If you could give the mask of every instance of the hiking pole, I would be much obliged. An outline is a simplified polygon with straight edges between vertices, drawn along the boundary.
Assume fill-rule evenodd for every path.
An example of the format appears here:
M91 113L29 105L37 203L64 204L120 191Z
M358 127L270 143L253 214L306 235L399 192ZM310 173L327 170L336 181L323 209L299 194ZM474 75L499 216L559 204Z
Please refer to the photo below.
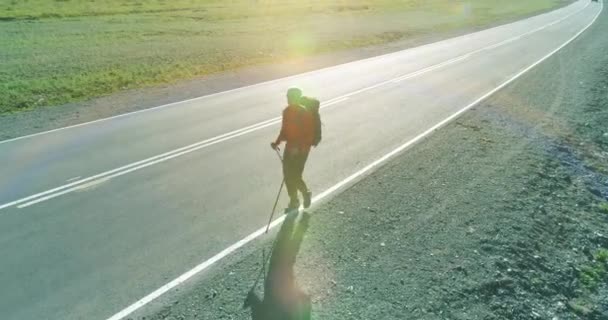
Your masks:
M265 233L266 234L268 233L270 226L271 223L275 213L278 202L279 201L282 190L285 183L285 179L283 178L282 182L279 189L278 193L269 219ZM282 164L283 160L283 159L280 154L278 148L276 148L275 151L281 162Z
M267 226L266 231L265 229L265 234L267 234L269 230L271 222L275 212L280 196L281 192L283 188L284 184L285 181L283 180L281 184L272 210L271 213Z

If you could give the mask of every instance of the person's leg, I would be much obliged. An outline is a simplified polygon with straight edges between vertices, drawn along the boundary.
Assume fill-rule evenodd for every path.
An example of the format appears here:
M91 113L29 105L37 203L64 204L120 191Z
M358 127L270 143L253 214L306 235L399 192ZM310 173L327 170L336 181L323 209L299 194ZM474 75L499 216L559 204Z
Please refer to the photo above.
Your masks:
M303 174L308 156L308 152L297 155L296 160L294 164L295 170L294 176L296 188L302 193L304 200L304 207L307 208L310 206L311 197L311 193L303 178Z
M297 170L297 157L291 154L287 150L284 152L283 165L283 172L285 184L290 201L289 208L294 208L299 207L298 193Z

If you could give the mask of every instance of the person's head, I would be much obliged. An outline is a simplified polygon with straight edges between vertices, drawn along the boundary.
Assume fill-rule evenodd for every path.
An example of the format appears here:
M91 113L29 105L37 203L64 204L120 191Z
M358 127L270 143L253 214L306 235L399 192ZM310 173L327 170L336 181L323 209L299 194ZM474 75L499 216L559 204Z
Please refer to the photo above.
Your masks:
M302 96L302 90L296 87L290 87L287 92L287 96L288 104L291 105L299 104Z

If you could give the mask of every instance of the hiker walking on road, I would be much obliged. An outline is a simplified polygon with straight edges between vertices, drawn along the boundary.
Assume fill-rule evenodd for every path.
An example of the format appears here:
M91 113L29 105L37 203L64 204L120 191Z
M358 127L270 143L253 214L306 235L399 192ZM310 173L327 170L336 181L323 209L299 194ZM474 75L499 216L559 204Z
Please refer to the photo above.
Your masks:
M321 131L319 111L319 101L315 99L302 96L302 91L297 88L290 88L287 93L288 106L283 110L281 131L275 142L271 142L271 147L276 150L279 150L279 146L284 140L286 144L283 157L283 171L285 183L290 200L287 210L299 209L300 204L298 196L298 191L302 193L304 209L310 207L312 194L304 181L302 176L311 147L318 145L321 139Z

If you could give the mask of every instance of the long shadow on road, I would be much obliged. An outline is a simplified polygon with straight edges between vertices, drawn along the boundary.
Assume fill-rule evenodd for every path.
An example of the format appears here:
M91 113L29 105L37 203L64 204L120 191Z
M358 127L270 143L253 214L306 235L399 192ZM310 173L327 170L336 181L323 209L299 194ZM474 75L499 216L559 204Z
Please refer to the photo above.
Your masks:
M284 221L274 243L267 274L264 283L264 298L260 298L255 292L255 285L246 297L244 307L251 309L252 320L270 320L274 319L289 320L305 320L311 318L311 298L297 286L294 271L294 265L304 237L309 225L310 214L304 212L301 218L297 221L298 213L290 213Z

